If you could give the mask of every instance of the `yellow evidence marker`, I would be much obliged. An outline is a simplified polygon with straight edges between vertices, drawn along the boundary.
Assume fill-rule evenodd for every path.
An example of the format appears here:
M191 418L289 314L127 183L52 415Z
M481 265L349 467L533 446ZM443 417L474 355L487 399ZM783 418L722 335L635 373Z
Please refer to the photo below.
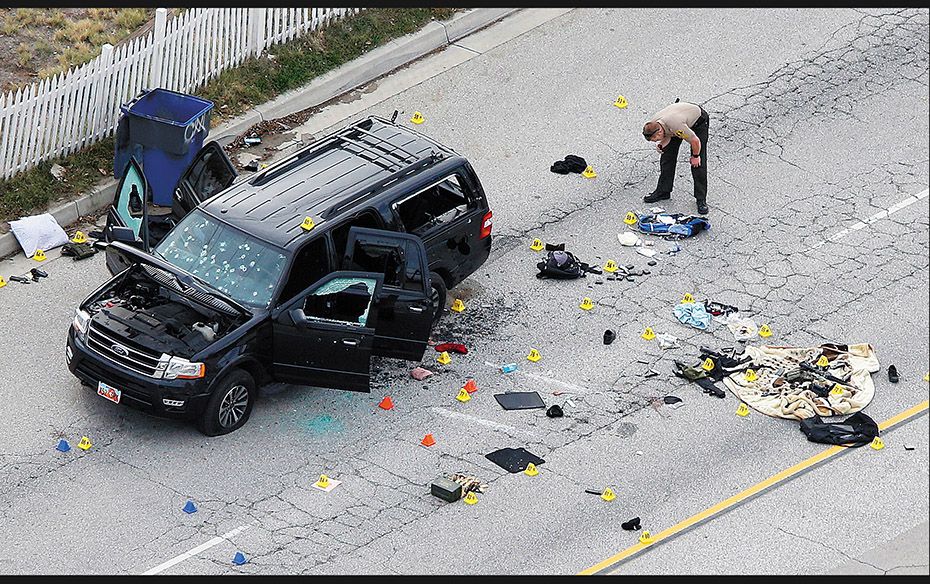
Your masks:
M748 416L750 412L748 406L744 403L740 403L736 411L736 415L743 417Z
M539 474L539 472L534 463L529 463L524 471L525 474L529 476L535 476Z
M86 451L92 447L92 443L87 436L82 436L78 444L78 447Z
M649 340L653 340L656 336L652 328L650 327L646 327L641 335L642 338L648 341Z
M760 328L758 333L761 337L766 338L772 335L773 333L769 326L767 324L763 324Z
M596 177L597 175L593 168L593 167L594 166L588 165L582 173L582 174L585 178L592 179Z
M464 403L472 399L469 394L465 387L461 388L456 397L457 400Z
M541 251L544 247L544 243L540 240L541 239L535 238L531 244L530 248L534 251Z
M606 487L601 495L602 499L609 502L616 498L615 494L610 487Z
M410 122L417 125L421 124L426 120L423 116L419 111L415 111L412 116L410 120Z
M438 362L444 365L451 363L451 358L447 351L443 351L437 358Z
M694 297L689 293L686 293L683 297L681 303L687 304L688 303L694 303L695 301Z
M532 362L536 362L540 360L541 356L539 352L534 348L532 348L527 356L527 359Z
M753 382L757 380L758 376L753 369L747 369L744 374L745 381L749 382Z
M603 267L604 271L612 273L618 271L618 266L614 260L608 259Z
M450 308L450 310L457 312L462 312L465 310L465 306L464 302L460 299L456 298Z
M307 231L312 230L315 226L315 224L311 217L307 216L301 224L301 228Z
M33 260L41 262L41 261L45 261L47 259L45 254L43 250L41 249L37 249L32 257Z
M628 106L628 102L626 98L622 95L619 95L616 100L613 104L616 107L622 109L626 108Z
M590 310L594 308L594 305L592 301L589 297L584 297L579 307L584 310Z
M477 497L473 491L469 491L464 498L464 502L467 504L472 505L477 503L478 502L478 498Z
M634 212L630 211L626 213L624 220L624 224L631 225L637 223L638 219L637 215Z

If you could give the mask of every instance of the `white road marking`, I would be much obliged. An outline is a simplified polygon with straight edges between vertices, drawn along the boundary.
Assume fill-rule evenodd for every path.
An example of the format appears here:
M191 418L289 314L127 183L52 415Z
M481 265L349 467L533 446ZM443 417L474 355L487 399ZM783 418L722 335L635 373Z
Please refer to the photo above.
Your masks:
M514 373L518 373L540 382L549 383L566 388L573 393L585 394L602 393L587 388L546 376L525 371L521 369L517 369L515 372L506 375L511 375ZM496 369L500 369L501 365L496 364L485 360L485 364Z
M215 537L200 545L143 573L143 575L152 575L157 574L179 563L204 551L240 533L251 525L242 525L220 536Z
M826 239L809 248L806 252L815 250L829 242L837 241L851 232L860 230L869 225L879 220L887 217L929 196L930 194L930 189L927 189L917 194L908 197L886 209L879 212L871 216L863 221L859 221L847 228L843 229Z
M534 437L539 436L535 432L519 429L508 425L488 420L471 415L453 411L437 406L435 406L429 409L444 417L464 419L483 426L495 428L513 434L522 434Z

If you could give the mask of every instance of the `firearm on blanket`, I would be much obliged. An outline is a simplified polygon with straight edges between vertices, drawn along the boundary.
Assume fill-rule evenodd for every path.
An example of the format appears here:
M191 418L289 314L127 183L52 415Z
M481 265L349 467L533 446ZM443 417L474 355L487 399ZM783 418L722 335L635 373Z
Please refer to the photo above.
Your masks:
M801 362L799 365L801 369L832 382L857 389L856 386L847 381L838 378L830 374L824 372L818 368L806 362Z

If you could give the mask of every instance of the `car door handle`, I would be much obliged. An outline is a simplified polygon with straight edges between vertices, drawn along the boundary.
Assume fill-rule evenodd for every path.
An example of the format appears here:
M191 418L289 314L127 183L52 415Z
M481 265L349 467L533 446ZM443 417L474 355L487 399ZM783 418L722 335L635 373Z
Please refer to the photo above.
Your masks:
M359 340L346 338L341 340L344 345L353 346L358 346L359 342L357 341Z
M409 309L411 312L420 313L424 312L425 308L421 306L415 305L411 305L410 304Z

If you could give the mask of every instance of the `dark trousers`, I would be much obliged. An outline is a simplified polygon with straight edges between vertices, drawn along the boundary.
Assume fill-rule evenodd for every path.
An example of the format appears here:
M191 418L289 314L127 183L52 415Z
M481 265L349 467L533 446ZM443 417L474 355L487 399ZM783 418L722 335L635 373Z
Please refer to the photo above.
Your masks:
M709 119L707 112L702 109L701 115L695 124L691 129L700 140L702 145L700 154L701 166L691 168L694 186L694 196L697 201L706 201L707 187L707 154ZM671 193L675 176L675 172L682 139L673 136L662 153L660 163L661 170L656 192L663 193Z

